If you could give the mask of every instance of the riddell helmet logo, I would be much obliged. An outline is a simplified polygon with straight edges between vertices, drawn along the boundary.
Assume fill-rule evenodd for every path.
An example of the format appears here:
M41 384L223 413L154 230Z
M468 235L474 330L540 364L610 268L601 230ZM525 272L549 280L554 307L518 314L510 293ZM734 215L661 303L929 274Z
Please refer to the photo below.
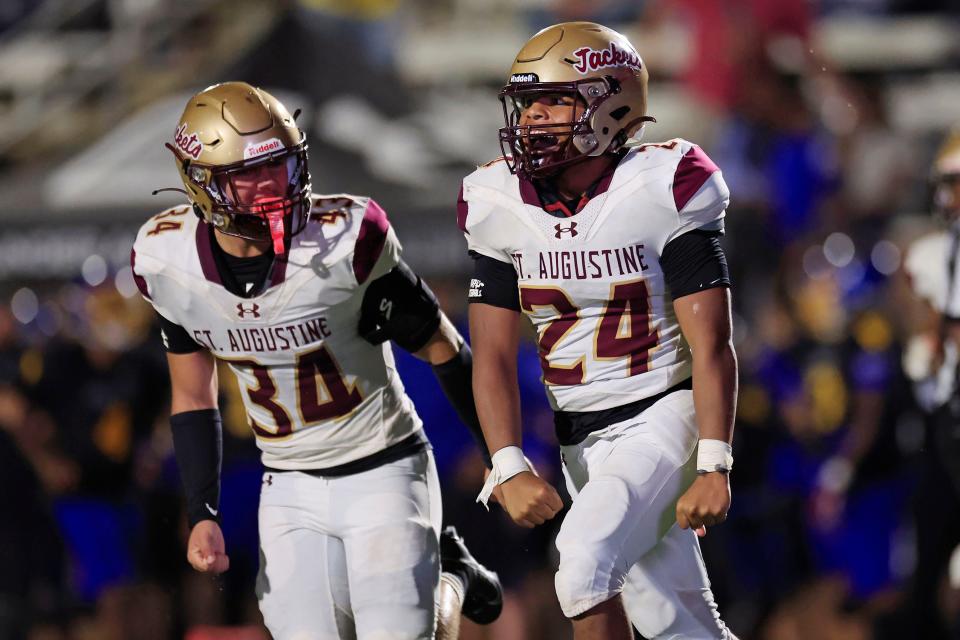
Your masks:
M518 74L512 74L509 81L511 83L539 83L539 76L535 73L520 73Z
M278 138L272 138L264 142L247 144L244 150L244 159L249 159L270 153L278 150L284 148L284 146Z
M237 303L237 313L240 318L244 318L247 314L251 314L255 318L260 318L259 305L255 303L250 303L249 308L245 308L244 303Z
M194 159L198 159L203 149L203 144L200 142L196 133L186 134L186 125L185 123L176 128L174 139L175 145L186 154L190 156Z
M625 66L638 70L642 70L642 61L638 54L619 48L611 41L608 48L603 50L596 50L589 47L581 47L573 52L575 59L573 63L573 68L581 74L608 67Z
M575 221L571 221L569 227L563 227L559 222L555 226L555 238L560 239L563 233L570 233L571 237L574 237L579 234L576 230L577 223Z

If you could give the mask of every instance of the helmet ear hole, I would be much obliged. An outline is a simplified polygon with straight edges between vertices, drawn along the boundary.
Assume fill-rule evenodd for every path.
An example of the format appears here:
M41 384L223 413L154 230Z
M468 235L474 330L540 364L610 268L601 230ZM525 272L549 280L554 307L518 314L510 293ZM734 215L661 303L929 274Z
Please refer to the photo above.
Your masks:
M619 121L629 113L631 109L628 105L625 105L611 111L610 115L614 120Z

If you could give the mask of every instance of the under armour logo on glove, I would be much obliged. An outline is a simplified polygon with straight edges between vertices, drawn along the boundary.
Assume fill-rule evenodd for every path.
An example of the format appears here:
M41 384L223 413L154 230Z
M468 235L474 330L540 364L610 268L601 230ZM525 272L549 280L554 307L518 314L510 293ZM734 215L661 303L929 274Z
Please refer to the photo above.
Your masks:
M571 221L569 227L565 228L560 224L562 223L557 223L554 228L556 229L555 238L560 239L563 233L570 233L571 237L575 237L578 233L576 230L577 222Z
M244 318L247 314L251 314L255 318L260 318L261 316L259 309L260 309L259 305L255 303L250 303L249 308L245 308L244 303L237 303L237 313L240 318Z

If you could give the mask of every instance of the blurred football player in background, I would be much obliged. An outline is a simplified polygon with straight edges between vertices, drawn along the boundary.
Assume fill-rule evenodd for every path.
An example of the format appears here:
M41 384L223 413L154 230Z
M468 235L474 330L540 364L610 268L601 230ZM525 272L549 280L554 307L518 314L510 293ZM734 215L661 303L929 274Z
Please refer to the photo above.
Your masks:
M475 562L452 527L441 533L441 502L433 456L420 421L397 375L389 340L432 364L444 392L480 437L471 390L471 353L427 286L401 260L401 248L383 210L370 197L312 195L305 137L286 108L270 94L239 81L212 86L190 99L170 145L191 203L155 215L141 229L130 257L137 284L160 316L172 384L171 420L176 455L186 493L190 534L186 558L197 571L219 573L230 567L219 522L221 439L215 359L227 361L244 390L243 401L265 465L259 508L261 562L257 593L265 623L275 638L429 638L456 638L460 611L478 623L490 622L500 611L500 589L496 576Z
M960 246L960 132L955 131L947 137L938 152L931 173L934 212L946 229L921 237L911 245L904 261L904 270L915 298L913 335L904 352L904 370L913 383L916 399L926 415L926 439L920 479L915 496L917 564L904 609L906 625L902 631L923 638L955 638L960 631L957 621L947 626L940 610L940 588L949 563L952 587L960 588L960 468L960 390L957 376L960 365L960 279L957 275Z
M729 476L738 369L731 339L730 282L720 240L729 193L717 167L697 146L683 140L641 145L637 141L646 121L648 72L634 47L623 35L591 22L557 24L536 34L516 56L508 83L500 94L507 124L499 133L504 155L464 179L457 217L476 265L470 287L470 330L476 357L474 384L480 419L494 465L480 498L484 503L493 495L519 525L533 527L555 516L563 506L558 492L534 473L522 454L516 360L521 312L527 315L537 332L544 384L552 404L567 486L574 500L556 539L560 557L554 585L564 614L572 620L575 639L631 639L630 621L647 638L733 638L716 610L696 536L725 519L730 503Z

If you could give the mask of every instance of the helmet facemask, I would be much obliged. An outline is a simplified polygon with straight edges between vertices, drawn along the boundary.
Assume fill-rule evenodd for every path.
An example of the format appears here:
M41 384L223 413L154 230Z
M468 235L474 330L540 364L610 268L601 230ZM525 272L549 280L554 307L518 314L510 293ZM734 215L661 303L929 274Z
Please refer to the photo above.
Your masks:
M184 160L183 172L192 190L201 190L209 202L209 221L222 233L258 242L271 241L276 254L284 253L285 237L297 235L305 228L310 208L311 185L307 161L307 146L302 139L298 145L262 156L225 165L208 165L188 159Z
M615 150L625 142L626 136L618 135L611 138L609 130L601 133L609 140L608 145L602 145L592 126L594 116L602 107L604 102L619 92L620 84L611 77L585 79L571 82L513 83L504 86L499 95L504 111L505 126L499 131L501 148L511 172L521 174L529 178L540 178L554 174L560 169L592 156ZM519 124L524 111L543 96L556 94L575 98L570 107L570 117L566 122ZM583 108L581 115L576 117L578 107Z

